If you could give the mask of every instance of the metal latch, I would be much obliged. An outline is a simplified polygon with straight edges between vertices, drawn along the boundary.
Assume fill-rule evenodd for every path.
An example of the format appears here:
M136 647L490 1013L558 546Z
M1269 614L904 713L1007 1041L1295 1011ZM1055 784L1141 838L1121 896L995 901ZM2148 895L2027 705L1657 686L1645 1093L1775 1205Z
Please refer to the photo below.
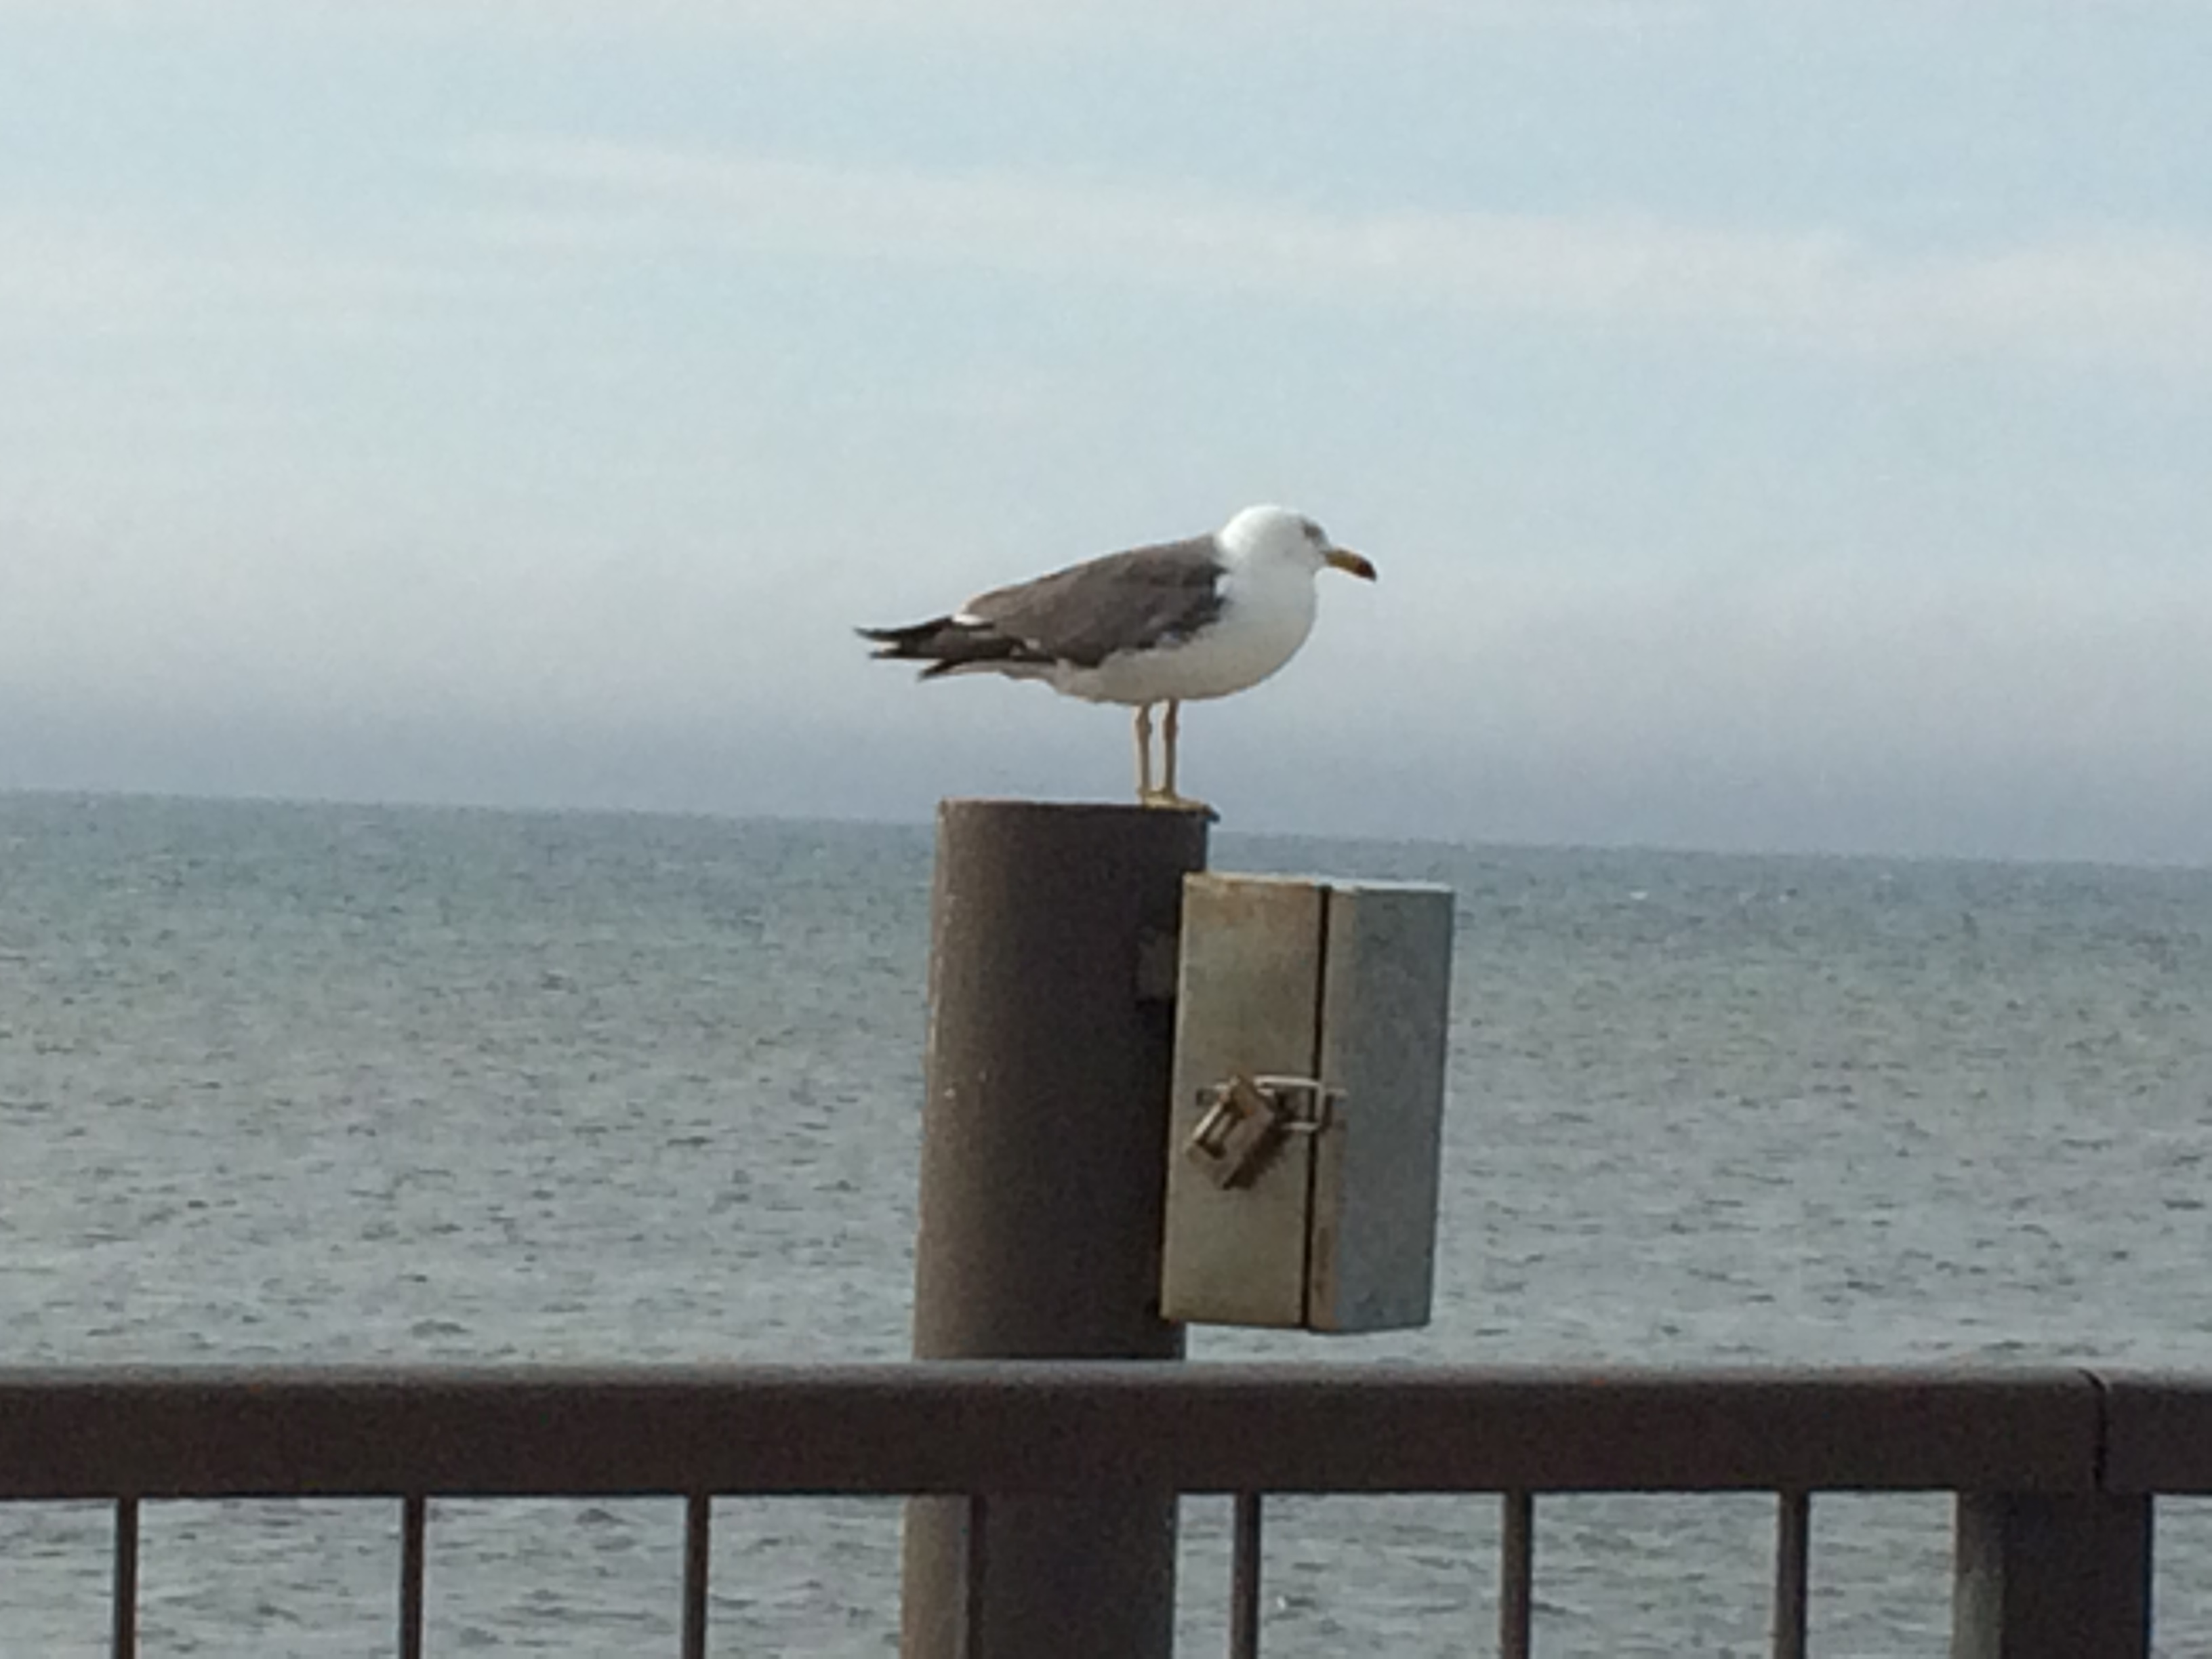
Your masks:
M1246 1182L1263 1167L1286 1135L1319 1133L1328 1129L1342 1092L1310 1078L1270 1074L1253 1076L1240 1073L1198 1092L1203 1112L1185 1145L1184 1153L1205 1170L1216 1186L1225 1190Z

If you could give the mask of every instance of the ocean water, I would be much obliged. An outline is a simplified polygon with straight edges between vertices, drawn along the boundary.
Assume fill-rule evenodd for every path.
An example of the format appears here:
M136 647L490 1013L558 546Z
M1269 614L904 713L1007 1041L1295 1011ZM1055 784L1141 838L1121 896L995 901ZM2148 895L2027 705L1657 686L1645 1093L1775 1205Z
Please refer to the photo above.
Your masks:
M887 1359L906 1351L930 847L921 828L0 795L0 1364L195 1361ZM1200 1331L1193 1357L1578 1363L2073 1362L2212 1367L2212 872L1310 842L1218 834L1216 867L1438 879L1457 892L1459 934L1437 1319L1425 1332L1350 1340ZM155 1505L145 1517L143 1652L332 1656L390 1651L398 1516L383 1504ZM453 1503L434 1506L429 1582L432 1651L590 1655L673 1650L681 1521L676 1505ZM1547 1656L1763 1653L1771 1562L1770 1500L1650 1497L1548 1499L1539 1504L1539 1647ZM1318 1499L1270 1506L1267 1652L1480 1652L1494 1624L1495 1506L1489 1499ZM896 1504L770 1501L718 1506L714 1619L718 1652L875 1656L896 1647ZM1943 1652L1948 1638L1949 1508L1940 1498L1833 1498L1815 1502L1814 1642L1827 1656ZM105 1652L107 1513L98 1505L0 1508L0 1659ZM2160 1510L2160 1650L2212 1653L2212 1517L2174 1503ZM1219 1650L1226 1565L1219 1504L1187 1504L1186 1651Z

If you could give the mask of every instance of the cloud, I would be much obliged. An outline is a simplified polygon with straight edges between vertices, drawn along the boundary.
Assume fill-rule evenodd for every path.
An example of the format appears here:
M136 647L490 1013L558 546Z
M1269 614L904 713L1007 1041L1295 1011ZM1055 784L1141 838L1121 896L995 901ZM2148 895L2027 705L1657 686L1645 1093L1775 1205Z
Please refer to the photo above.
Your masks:
M2212 576L2197 568L2136 566L2119 581L2110 572L2059 562L1899 568L1831 558L1664 573L1489 575L1482 638L1462 641L1479 703L1498 709L1500 722L1582 750L1605 742L1680 747L1705 740L1765 755L1804 750L1869 757L1980 756L2087 763L2099 757L2203 766L2212 756L2197 712L2212 694L2212 666L2197 645L2212 594ZM1441 654L1446 629L1432 613L1417 621L1408 652Z
M459 163L507 192L509 204L487 218L487 234L513 246L613 257L689 245L783 256L988 269L1057 282L1134 283L1299 302L1405 307L1590 324L1704 330L1743 342L1838 352L2025 355L2048 359L2212 367L2212 242L2197 236L2095 228L1989 249L1905 250L1876 246L1837 229L1778 230L1711 228L1644 215L1330 210L1170 185L1070 182L1006 172L936 173L603 141L509 137L468 145Z
M471 283L454 271L374 255L312 247L297 232L249 231L214 220L185 235L161 234L126 222L0 216L0 245L9 251L0 265L0 319L43 331L57 321L100 328L173 327L180 323L210 324L221 319L258 330L274 320L337 327L361 325L393 305L460 295L472 290Z
M775 40L801 45L875 48L919 39L1028 46L1172 41L1189 46L1337 27L1371 30L1380 25L1459 29L1599 29L1639 33L1709 17L1713 0L1219 0L1202 9L1163 0L382 0L370 7L351 0L0 0L0 17L61 18L78 25L193 27L242 24L285 28L341 27L363 31L494 32L509 38L605 36Z

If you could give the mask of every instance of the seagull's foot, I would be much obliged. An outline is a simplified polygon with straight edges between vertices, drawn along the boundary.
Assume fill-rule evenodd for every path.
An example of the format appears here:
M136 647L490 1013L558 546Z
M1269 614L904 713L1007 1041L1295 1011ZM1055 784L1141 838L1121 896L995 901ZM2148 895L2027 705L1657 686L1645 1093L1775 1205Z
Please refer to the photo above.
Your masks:
M1181 795L1171 790L1161 788L1139 791L1139 800L1140 806L1150 809L1188 811L1204 814L1210 821L1218 822L1220 815L1206 802Z

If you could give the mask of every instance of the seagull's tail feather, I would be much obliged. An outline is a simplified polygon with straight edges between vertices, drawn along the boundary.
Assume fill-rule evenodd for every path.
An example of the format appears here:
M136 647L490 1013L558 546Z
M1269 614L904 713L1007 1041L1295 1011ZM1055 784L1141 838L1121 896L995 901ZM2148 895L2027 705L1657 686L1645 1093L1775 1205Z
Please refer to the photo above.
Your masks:
M927 664L920 678L927 678L964 671L994 670L1017 673L1050 660L1031 645L976 618L948 615L921 623L898 627L855 629L861 637L877 644L873 658L916 661Z

